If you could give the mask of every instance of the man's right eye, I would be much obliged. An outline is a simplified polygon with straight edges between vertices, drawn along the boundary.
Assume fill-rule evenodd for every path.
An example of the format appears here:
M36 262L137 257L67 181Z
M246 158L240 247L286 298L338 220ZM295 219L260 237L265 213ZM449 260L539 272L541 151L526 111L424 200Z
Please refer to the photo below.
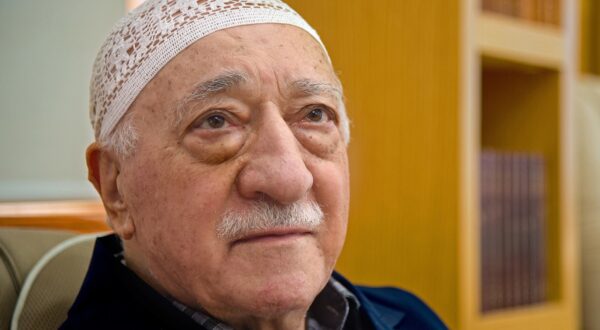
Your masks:
M220 114L212 114L202 119L195 125L193 125L197 128L204 129L220 129L229 127L230 125L227 119L224 115Z

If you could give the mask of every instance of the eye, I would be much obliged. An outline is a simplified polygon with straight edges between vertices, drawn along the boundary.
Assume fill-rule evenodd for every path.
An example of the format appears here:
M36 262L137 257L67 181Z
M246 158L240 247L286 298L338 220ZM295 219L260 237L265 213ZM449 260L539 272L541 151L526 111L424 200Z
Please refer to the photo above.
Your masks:
M199 122L195 125L194 126L201 129L218 129L225 128L229 126L227 119L224 115L220 114L213 114L207 117L206 117Z
M325 122L330 120L330 118L327 111L321 107L313 107L307 114L305 118L310 122L316 123L320 123Z

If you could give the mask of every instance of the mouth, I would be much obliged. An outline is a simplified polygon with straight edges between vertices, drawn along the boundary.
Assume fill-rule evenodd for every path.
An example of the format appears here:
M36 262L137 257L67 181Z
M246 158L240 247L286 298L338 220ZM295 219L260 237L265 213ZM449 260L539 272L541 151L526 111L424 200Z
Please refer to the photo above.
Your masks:
M250 233L240 238L233 241L231 245L235 245L247 243L283 243L289 241L295 240L306 236L313 235L312 231L305 228L276 228Z

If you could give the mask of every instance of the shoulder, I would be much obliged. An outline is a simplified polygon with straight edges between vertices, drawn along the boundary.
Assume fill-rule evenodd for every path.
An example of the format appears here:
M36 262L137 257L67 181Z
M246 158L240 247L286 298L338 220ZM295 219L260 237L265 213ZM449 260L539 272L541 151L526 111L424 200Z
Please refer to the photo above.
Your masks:
M113 329L120 330L140 328L149 329L155 329L154 325L150 323L146 319L139 317L137 311L132 311L131 307L127 308L118 303L109 308L102 302L97 304L88 306L85 310L74 312L70 312L66 321L61 325L60 330L81 329L89 329L93 330L108 329Z
M61 329L130 329L133 320L144 322L144 318L137 317L139 313L138 306L134 302L123 285L127 280L119 269L119 263L113 255L115 247L118 243L115 237L111 235L97 239L92 258L85 278L80 291L69 311L67 320L62 324Z
M74 303L68 313L67 319L59 329L198 329L198 325L190 318L175 308L173 304L154 290L120 262L114 255L120 253L120 242L113 236L107 236L98 239L93 253L92 260L80 291Z
M405 290L392 287L381 287L355 286L345 279L336 273L334 277L341 282L353 292L357 297L365 311L376 325L379 323L383 328L402 329L447 329L446 325L428 305L415 295Z
M91 281L87 284L96 285L105 289L92 292L85 292L85 299L79 299L70 309L67 319L59 329L132 329L137 328L152 329L156 328L149 322L152 316L144 317L144 312L139 304L125 291L119 290L117 285L114 289L109 287L103 283L91 283Z

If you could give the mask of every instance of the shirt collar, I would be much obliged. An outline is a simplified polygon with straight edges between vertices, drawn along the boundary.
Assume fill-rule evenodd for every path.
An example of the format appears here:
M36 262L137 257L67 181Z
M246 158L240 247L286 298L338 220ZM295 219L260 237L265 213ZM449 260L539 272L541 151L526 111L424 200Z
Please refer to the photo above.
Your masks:
M356 311L360 308L360 303L354 294L352 293L338 281L331 277L328 283L315 300L309 309L307 317L307 330L335 329L342 329L347 320L350 313Z
M350 312L357 311L360 307L360 303L354 294L332 277L324 288L314 301L307 314L306 327L309 330L342 329L347 319ZM194 310L177 301L172 300L174 306L190 317L197 323L210 330L232 330L232 327L200 310Z

